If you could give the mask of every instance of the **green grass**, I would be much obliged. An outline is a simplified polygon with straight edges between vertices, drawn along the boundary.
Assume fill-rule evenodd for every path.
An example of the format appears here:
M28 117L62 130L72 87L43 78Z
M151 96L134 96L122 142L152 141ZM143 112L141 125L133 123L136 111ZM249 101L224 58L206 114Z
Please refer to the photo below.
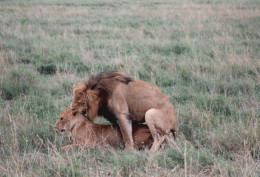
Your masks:
M95 1L81 0L73 1L43 0L39 1L23 0L0 1L0 146L0 176L141 176L260 176L260 169L260 21L260 2L256 0L201 0L173 1L159 0L139 1L109 1L101 0ZM117 149L76 149L68 153L60 152L59 148L69 142L69 137L56 135L53 129L58 114L68 106L72 100L72 87L73 83L87 79L90 75L109 70L118 70L129 74L133 77L157 85L167 96L176 108L180 135L175 144L152 155L145 151L135 152L127 152ZM97 122L108 123L103 119L96 119Z

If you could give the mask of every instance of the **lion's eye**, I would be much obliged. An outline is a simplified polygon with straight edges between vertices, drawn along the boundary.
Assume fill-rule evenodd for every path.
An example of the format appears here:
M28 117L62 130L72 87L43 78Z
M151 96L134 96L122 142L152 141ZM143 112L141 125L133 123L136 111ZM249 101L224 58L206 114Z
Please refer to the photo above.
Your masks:
M61 121L65 118L60 118L60 122Z

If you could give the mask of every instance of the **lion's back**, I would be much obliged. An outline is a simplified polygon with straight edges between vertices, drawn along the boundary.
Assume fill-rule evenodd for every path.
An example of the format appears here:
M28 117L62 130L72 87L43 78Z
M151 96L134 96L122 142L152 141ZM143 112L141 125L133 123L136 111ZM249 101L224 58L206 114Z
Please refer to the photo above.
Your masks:
M173 107L169 100L168 99L156 86L146 82L138 80L134 80L129 83L129 84L125 86L125 95L129 111L135 118L137 122L143 122L145 114L149 109L154 108L168 107L172 109Z

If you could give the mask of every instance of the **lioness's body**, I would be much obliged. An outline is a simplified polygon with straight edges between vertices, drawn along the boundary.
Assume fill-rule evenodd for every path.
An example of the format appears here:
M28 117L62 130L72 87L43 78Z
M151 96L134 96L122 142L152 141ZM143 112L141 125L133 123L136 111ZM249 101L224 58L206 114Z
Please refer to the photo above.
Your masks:
M123 73L117 72L109 72L107 73L101 73L101 74L91 78L87 82L77 83L75 84L73 93L74 97L71 107L80 110L86 109L86 112L89 118L93 120L98 115L102 115L112 122L118 122L120 127L125 144L125 148L130 148L133 146L132 131L132 122L146 122L153 137L154 141L151 151L157 151L165 134L173 133L175 137L178 135L178 131L176 113L173 106L165 95L155 86L146 82L130 78L130 77Z
M96 124L89 120L83 115L77 112L73 112L70 108L68 108L60 114L55 124L55 128L61 131L65 130L66 131L70 131L73 140L73 144L64 147L61 149L66 150L72 147L77 146L93 147L98 146L110 146L114 147L123 146L124 144L122 136L119 127L115 125L108 125ZM142 149L146 147L150 147L153 141L152 136L147 125L136 125L133 129L133 133L134 147L138 149Z

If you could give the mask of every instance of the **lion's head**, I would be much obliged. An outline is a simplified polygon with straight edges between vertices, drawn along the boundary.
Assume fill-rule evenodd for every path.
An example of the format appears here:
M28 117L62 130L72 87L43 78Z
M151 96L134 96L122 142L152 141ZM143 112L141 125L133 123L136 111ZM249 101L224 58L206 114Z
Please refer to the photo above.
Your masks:
M68 108L65 110L59 115L55 124L55 129L61 132L68 131L70 131L72 126L77 122L77 118L82 117L84 116L81 114L77 114L78 112L74 110L70 109L72 108Z
M108 96L109 97L113 91L116 85L120 83L128 84L128 83L133 80L127 75L126 74L114 71L113 71L105 73L101 73L95 76L91 76L88 81L80 82L74 84L73 87L73 101L70 106L71 108L80 112L86 115L88 119L92 120L93 121L96 116L97 116L99 108L103 103L105 99L106 101Z
M97 116L99 105L101 102L101 98L97 95L100 94L96 91L98 90L89 90L86 83L82 82L78 82L73 85L73 94L74 98L73 101L70 106L72 110L76 110L81 113L85 115L88 119L93 120Z

